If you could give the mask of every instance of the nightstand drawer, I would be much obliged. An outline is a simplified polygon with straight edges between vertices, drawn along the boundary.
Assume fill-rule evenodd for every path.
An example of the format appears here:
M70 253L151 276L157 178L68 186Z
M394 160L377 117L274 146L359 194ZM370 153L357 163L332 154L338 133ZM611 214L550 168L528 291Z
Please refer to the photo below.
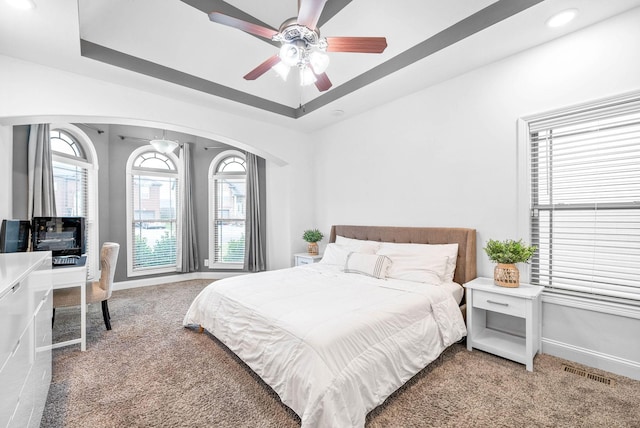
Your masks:
M299 254L294 254L294 266L298 266L316 263L320 261L322 259L322 255L313 255L306 253L297 253Z
M506 314L524 318L526 315L526 299L477 290L474 290L473 295L473 307Z

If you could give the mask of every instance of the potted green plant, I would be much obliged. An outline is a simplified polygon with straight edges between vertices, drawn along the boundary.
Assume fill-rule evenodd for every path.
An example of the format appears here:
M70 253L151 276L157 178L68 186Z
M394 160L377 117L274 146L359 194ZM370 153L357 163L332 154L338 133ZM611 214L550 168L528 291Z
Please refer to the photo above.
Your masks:
M308 246L307 250L309 254L313 255L317 255L319 253L318 246L317 242L322 240L324 236L318 229L310 229L304 231L302 236L303 240L307 242Z
M528 263L538 247L526 245L521 239L517 241L510 239L499 241L490 239L484 248L484 250L491 261L497 263L494 269L494 283L499 286L515 288L519 286L519 271L515 264L518 263Z

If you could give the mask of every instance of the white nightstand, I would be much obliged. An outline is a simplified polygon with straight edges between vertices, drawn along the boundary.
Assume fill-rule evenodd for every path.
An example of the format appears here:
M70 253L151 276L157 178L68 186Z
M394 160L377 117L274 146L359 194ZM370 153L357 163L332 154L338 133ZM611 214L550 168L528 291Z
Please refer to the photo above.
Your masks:
M294 254L294 266L299 266L303 265L316 263L322 259L322 255L321 254L317 255L313 255L306 253L296 253L298 254Z
M470 352L474 348L489 352L526 365L527 371L533 371L533 358L541 348L541 293L545 287L522 284L516 288L508 288L495 285L491 278L477 278L464 285L467 291L467 348ZM525 319L525 338L515 335L487 328L486 323L487 312L493 312L505 314Z

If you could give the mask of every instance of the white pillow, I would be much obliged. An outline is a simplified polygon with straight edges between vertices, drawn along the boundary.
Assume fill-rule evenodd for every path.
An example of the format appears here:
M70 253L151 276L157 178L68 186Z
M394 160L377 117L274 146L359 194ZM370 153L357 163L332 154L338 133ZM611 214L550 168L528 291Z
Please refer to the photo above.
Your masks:
M433 284L438 285L442 283L442 278L445 273L447 258L433 258L426 255L414 254L406 254L389 252L384 254L392 260L392 268L389 270L388 277L408 281Z
M346 273L354 273L361 274L381 279L386 278L388 270L392 264L391 259L384 255L368 254L352 252L347 256L344 271Z
M382 243L377 254L389 256L393 263L388 275L391 278L401 279L405 280L438 284L451 281L455 270L458 247L458 244L438 244L434 245L428 244L393 243Z
M329 243L326 247L324 251L322 259L317 263L326 264L344 266L346 262L348 256L351 251L346 247L333 243Z
M447 282L452 282L454 277L456 267L457 263L457 254L458 250L457 248L457 244L452 244L455 245L455 255L449 256L448 255L447 262L447 266L443 280Z
M351 251L355 252L371 254L375 254L380 247L380 242L364 240L353 239L340 236L336 236L336 240L335 243L342 246L350 249Z

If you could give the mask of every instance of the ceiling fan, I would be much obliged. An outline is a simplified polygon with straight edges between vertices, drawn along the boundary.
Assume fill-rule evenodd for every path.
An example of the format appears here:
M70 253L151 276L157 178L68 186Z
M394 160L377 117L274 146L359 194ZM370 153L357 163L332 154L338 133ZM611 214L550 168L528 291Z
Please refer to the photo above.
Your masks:
M281 47L279 53L269 58L243 77L247 80L255 80L272 68L285 79L291 68L298 67L301 85L315 84L319 91L327 91L332 85L325 71L329 63L327 52L382 53L387 46L386 37L331 37L321 38L317 23L327 0L298 0L298 16L284 21L278 30L255 24L216 11L209 13L209 19L214 22L233 27L254 35L280 43Z

